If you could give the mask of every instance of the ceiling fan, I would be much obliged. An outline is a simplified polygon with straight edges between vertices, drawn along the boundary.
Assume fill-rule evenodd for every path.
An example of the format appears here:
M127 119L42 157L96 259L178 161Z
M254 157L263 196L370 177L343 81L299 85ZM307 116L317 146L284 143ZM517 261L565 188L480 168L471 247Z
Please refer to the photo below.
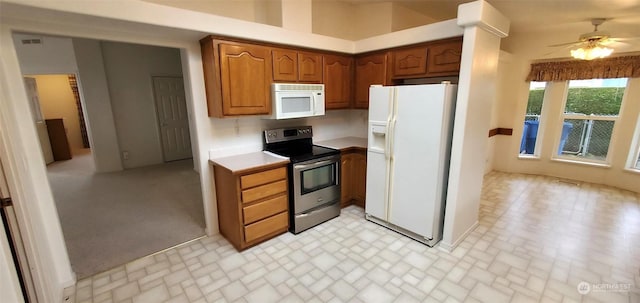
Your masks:
M607 19L603 18L594 18L590 20L594 27L594 31L580 35L578 41L571 42L553 45L549 47L556 47L565 46L565 48L579 47L576 49L571 49L571 56L577 59L588 60L607 57L613 52L612 48L606 47L613 43L628 40L628 38L612 38L608 32L598 30L598 26L602 25Z

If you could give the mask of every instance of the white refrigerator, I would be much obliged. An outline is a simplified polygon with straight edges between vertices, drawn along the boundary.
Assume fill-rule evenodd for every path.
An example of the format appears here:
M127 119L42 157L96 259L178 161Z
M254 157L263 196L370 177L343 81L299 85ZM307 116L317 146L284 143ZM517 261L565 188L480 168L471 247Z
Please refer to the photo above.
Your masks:
M435 245L442 237L442 229L447 186L454 109L456 97L457 86L447 83L439 84L396 86L371 86L370 91L368 137L366 195L365 215L366 219L401 233L430 246Z

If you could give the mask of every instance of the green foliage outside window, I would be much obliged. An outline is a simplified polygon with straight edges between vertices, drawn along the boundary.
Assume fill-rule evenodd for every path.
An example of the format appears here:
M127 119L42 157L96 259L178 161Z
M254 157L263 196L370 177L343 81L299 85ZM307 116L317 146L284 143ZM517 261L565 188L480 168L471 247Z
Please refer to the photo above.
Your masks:
M619 113L624 91L624 88L606 87L604 88L569 88L568 92L566 110L567 113L580 113L588 115L592 114L597 115L618 115ZM544 93L544 88L539 89L530 90L527 108L527 114L531 115L535 114L540 115Z

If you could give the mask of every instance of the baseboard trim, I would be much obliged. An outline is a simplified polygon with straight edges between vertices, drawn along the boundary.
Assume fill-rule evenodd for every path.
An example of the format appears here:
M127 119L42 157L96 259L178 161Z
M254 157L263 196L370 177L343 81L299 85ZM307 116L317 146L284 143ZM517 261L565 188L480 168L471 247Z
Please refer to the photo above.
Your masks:
M477 221L468 229L453 243L448 243L443 240L442 240L438 246L439 249L448 253L450 253L479 225L479 221Z

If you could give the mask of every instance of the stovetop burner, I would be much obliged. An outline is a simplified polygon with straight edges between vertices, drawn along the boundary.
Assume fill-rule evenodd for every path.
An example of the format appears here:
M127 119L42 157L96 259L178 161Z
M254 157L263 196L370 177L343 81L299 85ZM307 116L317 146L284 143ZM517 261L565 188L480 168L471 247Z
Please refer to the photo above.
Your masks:
M304 127L283 128L279 129L265 130L264 134L265 150L282 156L289 157L291 162L294 163L315 159L331 155L340 154L339 150L315 145L312 144L312 126L302 126Z

